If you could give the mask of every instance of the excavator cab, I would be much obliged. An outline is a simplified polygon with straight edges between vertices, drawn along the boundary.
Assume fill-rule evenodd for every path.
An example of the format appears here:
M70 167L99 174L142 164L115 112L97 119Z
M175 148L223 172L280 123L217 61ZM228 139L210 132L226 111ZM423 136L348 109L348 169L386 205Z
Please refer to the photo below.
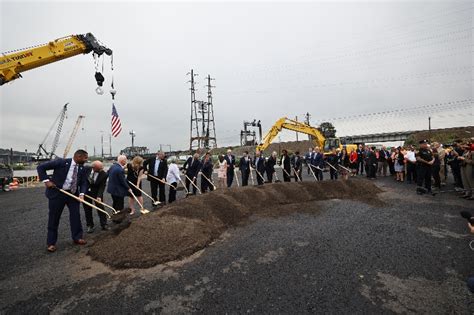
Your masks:
M338 138L326 138L324 142L323 152L330 152L334 149L336 149L340 148L341 144L340 143L340 139Z

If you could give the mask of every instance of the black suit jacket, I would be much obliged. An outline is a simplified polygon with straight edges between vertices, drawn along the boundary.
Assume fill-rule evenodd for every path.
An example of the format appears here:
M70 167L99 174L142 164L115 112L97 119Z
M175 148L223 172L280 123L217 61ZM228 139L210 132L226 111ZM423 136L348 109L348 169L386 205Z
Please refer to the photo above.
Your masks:
M87 180L89 184L88 186L89 186L87 193L89 195L92 197L97 198L97 197L103 199L103 194L105 190L107 181L108 175L105 171L101 170L98 174L98 175L95 182L91 176L93 174L93 170L91 166L87 167L86 168L86 172Z
M292 161L292 165L296 171L300 171L302 168L303 158L301 156L297 156L295 154L292 158L291 163Z
M280 164L289 174L291 171L291 160L289 156L285 156L284 162L283 159L283 155L280 159ZM282 164L283 162L283 166Z
M254 158L253 162L254 166L255 169L261 174L263 174L265 171L266 166L265 165L265 158L263 157L259 157L258 159L258 163L256 160L258 158Z
M233 173L234 171L236 159L234 155L231 155L230 159L229 156L226 154L224 158L226 160L227 164L227 173Z
M167 160L165 159L161 160L160 163L159 168L158 166L157 176L155 176L154 171L157 157L153 157L145 161L143 165L144 171L148 172L148 174L150 174L161 179L165 179L167 175L168 169ZM150 176L146 176L149 181L153 180Z
M189 157L185 163L184 162L183 169L187 170L186 171L186 175L192 179L193 177L197 177L198 173L201 169L202 168L202 164L200 160L195 158L193 162L193 157Z
M72 160L71 158L65 159L58 158L38 165L37 170L40 181L49 179L46 170L54 170L51 180L58 188L62 188L63 185L67 177ZM80 193L86 193L87 189L87 181L85 177L84 169L84 165L78 165L77 182L77 188L76 196ZM59 190L52 188L46 188L46 194L47 198L52 199L56 198L62 194Z

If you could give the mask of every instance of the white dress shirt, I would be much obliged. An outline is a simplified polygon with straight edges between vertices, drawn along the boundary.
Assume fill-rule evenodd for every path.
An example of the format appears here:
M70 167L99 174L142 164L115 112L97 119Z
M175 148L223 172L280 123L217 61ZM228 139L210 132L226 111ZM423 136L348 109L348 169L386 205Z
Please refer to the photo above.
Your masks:
M67 176L63 184L62 189L67 190L68 190L71 188L72 178L75 166L76 166L76 163L72 158L69 170L67 174Z
M405 158L409 161L413 163L416 162L415 152L411 151L408 151L405 156Z
M168 172L166 177L166 181L169 183L178 183L180 180L180 174L178 166L174 163L172 163L169 165Z

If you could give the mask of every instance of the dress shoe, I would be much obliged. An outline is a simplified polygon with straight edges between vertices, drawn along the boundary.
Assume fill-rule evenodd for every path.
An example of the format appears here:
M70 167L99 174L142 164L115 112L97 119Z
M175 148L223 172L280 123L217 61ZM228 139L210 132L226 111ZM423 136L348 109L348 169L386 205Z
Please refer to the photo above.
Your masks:
M58 248L54 245L49 245L47 248L48 252L52 253L56 251L57 249Z
M78 245L84 245L88 243L83 239L77 239L79 240L74 240L74 243Z
M102 226L102 230L106 231L111 229L110 228L107 224L106 224Z
M87 229L87 233L89 233L89 234L94 232L94 227L92 226L88 226Z

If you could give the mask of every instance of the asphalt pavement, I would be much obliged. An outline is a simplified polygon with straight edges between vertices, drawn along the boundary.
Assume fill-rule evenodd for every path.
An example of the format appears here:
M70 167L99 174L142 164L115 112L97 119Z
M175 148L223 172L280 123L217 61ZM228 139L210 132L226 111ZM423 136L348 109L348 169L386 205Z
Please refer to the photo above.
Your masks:
M442 193L435 196L417 196L413 186L387 177L378 179L374 182L385 191L378 196L387 204L379 208L351 200L335 200L297 204L304 211L277 218L254 218L250 224L228 229L216 242L182 261L172 262L146 269L127 269L115 270L92 260L87 254L87 247L74 246L70 240L67 208L62 215L57 253L46 253L47 202L43 188L24 189L0 194L2 257L0 261L0 313L160 313L167 314L190 313L243 313L266 314L342 313L387 314L393 313L474 314L474 295L469 292L465 283L468 276L474 274L474 251L470 250L469 243L474 237L468 234L466 222L458 215L461 210L474 210L474 203L459 198L453 193ZM98 240L98 235L109 232L97 231L87 237L90 244ZM366 180L361 177L349 180Z

